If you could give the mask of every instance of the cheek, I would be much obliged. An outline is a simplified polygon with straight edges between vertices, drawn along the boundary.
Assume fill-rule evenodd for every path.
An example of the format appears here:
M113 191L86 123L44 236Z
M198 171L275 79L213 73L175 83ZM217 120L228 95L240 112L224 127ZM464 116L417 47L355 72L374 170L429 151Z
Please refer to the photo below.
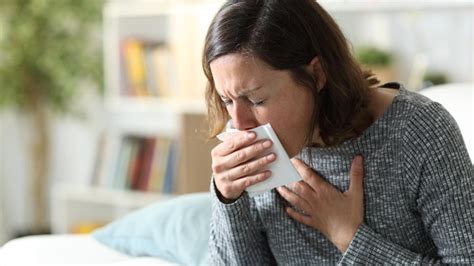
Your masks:
M305 143L305 137L307 133L307 126L302 124L302 120L294 121L288 120L292 122L279 126L279 137L282 144L288 154L290 158L294 157L303 147Z
M291 106L287 106L287 108L281 108L279 111L279 116L274 118L275 129L282 143L290 158L298 154L305 145L311 120L312 108L311 99L307 101L295 101Z
M306 135L307 131L307 126L303 117L290 113L294 110L281 110L280 108L279 112L275 112L269 113L268 122L270 122L276 133L285 150L291 158L297 154L304 144L304 139Z

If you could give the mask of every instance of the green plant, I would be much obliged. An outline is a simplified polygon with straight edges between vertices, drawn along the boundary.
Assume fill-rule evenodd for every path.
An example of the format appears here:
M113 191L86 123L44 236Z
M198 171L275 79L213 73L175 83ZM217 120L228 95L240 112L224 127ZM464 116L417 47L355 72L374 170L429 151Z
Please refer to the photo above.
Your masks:
M370 66L387 66L393 63L393 57L391 53L387 51L371 46L362 46L356 49L356 58L359 63Z
M35 127L34 135L35 140L32 152L33 173L31 185L34 200L37 205L33 208L36 226L45 226L45 189L49 151L48 113L65 114L74 112L74 101L79 91L86 84L92 87L101 88L102 80L100 46L91 41L100 26L102 1L98 0L0 0L0 108L12 107L31 117Z
M423 77L423 81L425 84L436 85L444 84L448 82L448 78L445 73L439 72L427 72Z

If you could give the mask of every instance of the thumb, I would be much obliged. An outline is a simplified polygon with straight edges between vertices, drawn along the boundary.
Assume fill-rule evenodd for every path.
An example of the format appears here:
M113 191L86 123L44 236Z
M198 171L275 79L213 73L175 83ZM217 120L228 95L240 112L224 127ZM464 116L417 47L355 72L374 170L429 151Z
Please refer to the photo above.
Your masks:
M363 195L363 180L364 170L363 159L362 155L357 155L352 162L350 173L350 183L349 192L357 194Z

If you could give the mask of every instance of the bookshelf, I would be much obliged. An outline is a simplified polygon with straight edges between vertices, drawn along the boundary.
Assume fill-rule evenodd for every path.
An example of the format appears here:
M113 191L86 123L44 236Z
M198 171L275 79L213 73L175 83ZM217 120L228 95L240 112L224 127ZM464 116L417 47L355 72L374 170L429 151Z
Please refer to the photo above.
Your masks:
M191 1L171 1L149 0L123 1L114 0L106 2L103 11L103 40L105 81L103 134L99 141L95 171L88 185L54 184L51 193L51 220L53 233L69 233L78 231L78 227L92 228L107 223L143 206L181 194L208 191L211 174L210 150L216 145L216 141L206 141L205 107L204 98L205 80L200 63L201 54L205 32L213 14L218 9L218 4L195 3Z

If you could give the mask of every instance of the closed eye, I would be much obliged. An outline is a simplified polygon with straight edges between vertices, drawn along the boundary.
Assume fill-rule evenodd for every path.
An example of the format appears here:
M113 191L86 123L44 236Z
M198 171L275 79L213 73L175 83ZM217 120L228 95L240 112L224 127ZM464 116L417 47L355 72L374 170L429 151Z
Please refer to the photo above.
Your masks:
M256 106L260 106L264 104L265 102L265 100L256 100L248 99L248 100L252 105Z
M228 98L222 97L221 96L221 101L223 102L225 106L227 106L231 104L232 104L232 100Z
M256 100L248 98L244 96L240 97L245 99L243 100L247 100L246 101L254 106L262 106L265 102L267 100ZM229 98L222 96L221 95L221 100L225 106L229 106L229 105L233 104L233 100Z

